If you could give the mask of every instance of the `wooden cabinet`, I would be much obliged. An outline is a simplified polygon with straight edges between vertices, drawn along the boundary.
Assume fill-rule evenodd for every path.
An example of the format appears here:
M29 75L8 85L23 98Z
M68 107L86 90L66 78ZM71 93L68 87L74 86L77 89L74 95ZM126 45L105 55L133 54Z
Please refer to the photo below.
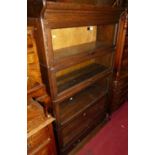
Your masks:
M27 127L28 125L27 132L27 138L28 136L27 143L27 147L28 155L56 155L55 139L54 137L52 124L50 124L54 121L53 117L50 116L47 118L44 113L43 108L37 102L32 99L30 99L28 100L27 113Z
M59 154L66 154L90 132L94 128L100 123L104 121L108 110L109 100L109 92L113 71L115 51L118 27L118 23L120 15L123 10L119 8L115 8L103 6L96 6L83 4L79 5L79 4L58 3L47 1L36 3L32 1L28 1L28 25L35 27L34 35L37 44L40 67L42 75L42 79L52 99L53 108L53 112L56 119L55 128L58 142Z
M38 84L41 84L42 82L40 70L38 56L37 49L34 37L34 28L32 27L28 27L27 30L27 78L28 84L27 82L28 90L29 90L34 87Z
M67 145L68 144L72 141L73 143L76 139L76 137L81 135L89 129L95 122L93 121L97 121L100 122L101 118L104 119L106 113L105 108L104 102L105 104L105 98L101 98L99 101L93 104L89 107L84 110L82 110L71 119L66 122L65 123L61 128L62 128L62 134L64 138L63 139L63 146ZM99 110L100 108L100 112Z
M117 47L115 61L115 66L113 80L112 96L111 111L113 111L119 108L121 104L123 104L128 98L128 18L126 10L122 15L120 19L119 25L119 33L117 43Z
M45 85L42 82L39 64L36 43L34 37L34 28L32 27L28 27L27 34L27 86L27 96L28 100L27 111L27 149L28 155L56 155L55 138L53 132L52 122L54 121L53 117L51 117L48 113L48 108L46 107L51 107L51 100L49 96L46 91Z
M48 109L51 109L51 99L49 95L47 93L46 88L42 81L40 67L38 57L38 52L36 44L36 41L34 37L34 27L32 27L28 26L27 29L27 95L32 98L39 102L44 104Z

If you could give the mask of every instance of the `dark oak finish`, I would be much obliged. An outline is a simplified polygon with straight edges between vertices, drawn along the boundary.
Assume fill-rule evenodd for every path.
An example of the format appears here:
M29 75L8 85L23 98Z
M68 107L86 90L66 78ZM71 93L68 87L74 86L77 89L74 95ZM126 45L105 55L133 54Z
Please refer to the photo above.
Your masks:
M79 93L73 96L61 103L60 104L60 119L61 125L65 124L66 123L72 119L82 111L88 108L89 107L102 97L107 93L108 89L109 82L108 79L103 79L105 80L99 81L99 82L92 85L83 90ZM80 112L79 110L80 108Z
M36 85L36 83L42 83L41 75L40 70L38 57L36 43L34 37L34 28L32 27L28 27L27 30L27 71L28 85L28 89L30 89Z
M40 69L38 57L38 51L36 45L36 41L34 35L34 27L28 27L27 30L27 93L28 97L34 98L36 100L42 103L47 107L45 108L52 108L51 103L51 99L49 95L47 93L46 88L42 81Z
M66 48L62 48L55 51L55 55L54 59L59 62L60 59L68 58L68 61L71 57L69 56L74 56L74 55L78 56L82 53L83 53L89 56L89 55L94 53L94 55L97 51L98 50L100 52L106 53L108 49L113 47L114 46L110 46L103 44L104 43L97 41L99 42L92 42L79 45Z
M62 76L58 78L57 79L58 93L63 91L64 90L69 88L77 84L90 78L99 73L104 72L107 68L104 66L102 66L98 64L93 63L95 64L92 64L83 68L72 72L66 75Z
M79 139L77 137L81 135L83 133L81 132L86 132L86 130L92 126L93 126L94 122L100 120L102 118L104 119L106 113L104 105L104 100L102 97L99 101L94 104L84 111L82 111L71 121L62 126L62 134L64 138L63 139L63 145L66 145L71 143Z
M53 132L53 128L51 123L55 120L50 116L47 118L44 113L43 108L35 101L32 98L28 100L27 113L28 117L27 118L27 127L28 125L27 131L27 135L28 139L27 144L28 148L27 149L29 155L38 155L36 154L45 155L56 155L56 151L55 140Z
M111 107L111 111L114 111L119 108L121 104L125 102L128 98L128 15L126 10L122 15L120 19L119 27L119 31L117 43L117 47L115 61L115 67L113 81L112 98Z
M29 155L56 155L55 137L54 137L52 124L51 123L55 120L48 113L48 108L52 109L51 108L51 100L49 95L47 94L45 86L42 82L39 65L37 49L36 44L34 37L34 27L28 27L27 36L27 63L28 67L27 82L27 101L28 99L27 112L27 151Z
M114 51L115 47L114 45L108 46L110 45L106 45L101 42L97 41L97 42L86 43L81 45L65 48L59 49L55 51L54 62L54 68L51 70L58 71L65 68L81 62L97 57L99 57L105 55ZM64 63L67 62L69 63Z
M57 27L57 28L61 27L65 24L71 27L75 24L81 25L95 25L91 23L99 24L112 23L113 23L116 21L118 21L119 16L122 11L120 8L114 8L107 6L99 6L83 4L79 5L72 3L64 4L66 3L55 3L48 1L45 4L45 14L44 18L48 21L52 22L52 25L50 25L54 28ZM68 14L62 16L58 16L64 12L64 11ZM62 24L60 19L63 19L64 23ZM80 15L82 14L83 16L81 17ZM66 19L62 18L65 17L66 17ZM99 14L100 16L100 17L98 16ZM79 20L82 19L82 21ZM75 16L72 15L74 14ZM56 18L59 17L61 18ZM88 22L87 24L85 23ZM66 25L64 26L67 27ZM72 20L71 18L72 16ZM74 25L76 26L78 25ZM90 20L91 19L93 20Z
M81 5L64 3L56 3L49 1L43 1L39 0L35 2L33 0L29 0L28 21L28 25L34 26L35 31L34 35L36 40L38 51L39 60L43 83L46 85L47 91L51 96L53 111L56 120L54 129L57 136L59 154L66 154L90 132L101 122L102 122L106 119L108 103L109 103L109 88L111 84L111 79L113 71L115 50L117 35L117 31L119 19L122 9L103 6L98 6L82 4ZM93 26L96 31L95 41L77 44L69 47L54 49L53 42L53 37L50 30L64 28L73 28L74 30L78 27L82 27L86 26L89 32L90 26ZM66 40L70 40L69 36L66 36ZM82 34L76 37L82 38ZM37 8L35 12L35 7Z

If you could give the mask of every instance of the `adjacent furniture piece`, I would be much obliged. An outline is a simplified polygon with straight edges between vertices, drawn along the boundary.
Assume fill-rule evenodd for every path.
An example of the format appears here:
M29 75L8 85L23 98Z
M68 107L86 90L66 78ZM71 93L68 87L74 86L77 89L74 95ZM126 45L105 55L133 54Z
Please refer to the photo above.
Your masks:
M118 37L116 50L115 65L113 80L112 96L111 111L114 111L119 108L121 104L125 102L128 98L128 20L127 11L125 11L122 15L120 19Z
M34 36L34 27L28 27L27 30L27 93L28 97L30 97L43 104L46 110L47 110L53 107L51 105L51 100L49 95L47 94L45 86L42 81L40 69L38 57L38 53L36 45L36 42Z
M28 25L34 27L34 36L37 44L40 67L43 81L46 85L47 91L51 96L53 108L53 113L56 119L55 128L58 142L59 154L66 154L84 138L91 131L101 122L105 120L108 111L109 103L109 90L113 72L113 68L118 28L118 23L120 15L123 10L119 8L115 8L103 6L99 6L80 4L57 3L43 0L33 1L35 0L28 0Z
M54 138L52 123L55 119L50 115L48 113L48 107L51 107L51 100L49 96L46 91L45 85L42 82L38 58L37 49L34 37L34 28L32 27L28 27L27 32L27 98L28 102L27 107L27 138L28 140L27 144L28 148L27 149L28 155L56 155L55 136Z
M28 98L27 113L27 147L28 155L56 155L55 139L54 137L52 124L51 124L54 120L54 118L50 116L48 117L45 116L42 106L31 98Z
M29 88L27 89L31 89L35 83L42 83L41 75L40 70L38 56L36 44L34 37L34 28L32 27L28 27L27 30L27 70L28 86Z

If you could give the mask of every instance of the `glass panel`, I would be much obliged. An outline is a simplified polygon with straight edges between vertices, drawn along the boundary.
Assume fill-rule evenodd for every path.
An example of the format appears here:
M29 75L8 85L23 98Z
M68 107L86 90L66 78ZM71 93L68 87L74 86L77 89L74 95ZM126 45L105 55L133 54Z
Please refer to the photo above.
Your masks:
M79 113L79 110L80 108L82 112L84 110L93 104L107 93L107 91L109 84L109 79L107 78L98 81L92 85L86 88L79 93L62 102L60 105L60 116L61 124L64 124L72 119Z
M109 53L109 54L99 57L95 58L90 60L73 66L60 71L56 72L56 77L58 92L59 93L82 82L91 78L98 75L99 74L103 74L111 69L112 65L113 53Z
M77 27L69 28L55 29L51 30L52 40L53 46L53 50L55 50L59 49L73 46L96 41L96 30L97 30L96 26L91 26L89 27Z
M112 25L94 26L73 27L69 28L51 29L52 42L54 54L54 59L58 60L63 58L66 57L78 54L85 52L94 52L99 48L109 48L109 46L113 46L114 44L115 24Z

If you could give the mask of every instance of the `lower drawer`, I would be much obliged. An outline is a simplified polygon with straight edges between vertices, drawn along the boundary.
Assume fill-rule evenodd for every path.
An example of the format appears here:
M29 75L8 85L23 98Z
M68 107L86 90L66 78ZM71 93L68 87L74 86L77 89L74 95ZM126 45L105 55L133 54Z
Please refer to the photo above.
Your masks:
M55 155L55 154L52 147L51 148L52 144L50 138L47 139L42 142L42 144L41 144L30 152L29 151L28 155Z
M47 145L49 142L50 144L51 139L50 136L49 129L50 128L46 127L40 130L40 131L33 135L29 138L28 139L27 143L28 149L27 147L28 151L28 154L34 154L31 152L35 152L33 151L44 144L45 145ZM48 143L46 144L43 143L46 142Z
M49 143L43 147L37 152L36 151L36 155L55 155L53 151L52 152L51 144Z
M92 125L96 122L102 118L104 119L106 112L105 103L106 105L106 97L104 97L97 102L92 105L92 106L87 109L82 113L77 116L76 117L75 119L63 126L62 127L61 131L62 139L62 145L63 147L70 143L74 143L78 139L80 135L84 133L91 128Z

